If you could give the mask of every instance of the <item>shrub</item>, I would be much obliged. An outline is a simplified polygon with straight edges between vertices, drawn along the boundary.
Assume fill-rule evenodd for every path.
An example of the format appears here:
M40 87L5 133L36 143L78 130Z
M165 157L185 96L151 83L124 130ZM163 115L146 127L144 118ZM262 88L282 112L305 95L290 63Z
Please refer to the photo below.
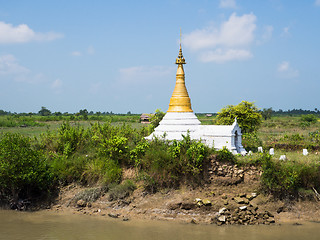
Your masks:
M65 122L59 127L58 132L57 141L58 147L57 151L64 154L64 155L69 156L83 145L84 145L85 139L85 132L84 128L80 126L72 127L69 122Z
M123 199L129 196L136 188L135 184L130 180L125 180L124 182L118 185L110 185L109 196L109 201L115 201L113 200Z
M155 189L157 186L168 187L176 186L185 181L191 184L200 180L203 167L203 163L209 154L210 150L207 146L198 141L191 140L189 134L180 141L163 141L156 139L149 143L148 149L146 147L145 153L137 163L137 167L143 172L144 180L149 182L152 189Z
M99 183L105 185L112 183L116 183L120 182L122 174L122 170L117 163L110 159L106 159L98 158L92 160L87 163L83 171L82 175L81 180L87 184L92 184Z
M77 203L78 200L83 200L87 203L91 203L96 201L99 198L106 192L107 188L104 188L99 187L95 188L92 188L86 189L82 191L75 195L75 196L73 199L74 203Z
M297 195L301 188L308 189L319 186L320 182L319 162L306 163L304 162L287 161L281 162L277 160L273 160L271 156L267 154L265 154L262 160L262 168L263 172L261 176L261 182L263 189L277 196L283 197L290 196L297 196Z
M242 136L242 144L244 148L248 151L250 150L253 151L257 151L257 148L260 146L262 146L262 142L260 138L258 136L256 132L251 132L253 133L244 133Z
M223 147L223 148L217 151L216 152L216 159L219 161L224 162L228 162L235 163L236 161L236 159L234 155L225 147Z
M300 120L301 122L316 123L318 118L314 115L312 114L305 114L307 115L302 115Z
M156 128L157 127L162 119L165 115L166 114L159 109L158 108L155 112L154 116L153 114L150 120L152 128L151 131L153 131L155 127Z
M231 125L234 121L237 117L237 121L243 133L250 133L256 131L259 126L260 125L262 120L262 116L257 107L253 103L245 101L243 101L236 106L230 105L222 109L218 112L217 121L218 124L224 124Z
M81 182L83 172L85 168L87 160L85 156L81 155L82 156L76 155L69 157L55 153L50 152L52 153L49 153L49 158L48 163L50 164L51 170L56 181L63 185L74 182Z
M12 198L15 202L20 198L30 198L34 193L42 191L46 192L52 185L52 175L49 170L44 154L40 151L33 149L30 143L30 138L17 134L7 133L1 136L0 145L0 191Z

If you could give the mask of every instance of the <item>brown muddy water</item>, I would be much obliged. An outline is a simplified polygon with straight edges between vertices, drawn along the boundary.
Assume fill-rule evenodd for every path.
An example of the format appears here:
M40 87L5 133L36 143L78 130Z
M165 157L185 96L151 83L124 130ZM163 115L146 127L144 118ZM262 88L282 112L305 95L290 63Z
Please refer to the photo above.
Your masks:
M270 239L275 240L279 239L284 240L294 240L298 239L309 240L320 240L320 223L308 222L299 225L287 224L268 226L263 225L255 226L228 226L204 225L182 224L174 222L158 221L151 221L131 220L127 222L123 222L119 219L113 219L106 217L96 217L68 214L58 214L44 211L32 213L0 210L0 239L7 240L47 240L59 240L66 239L71 240L94 239L102 239L111 240L115 239L146 240L150 239L155 240L169 240L173 239L182 240L191 240L199 239L203 240L210 239L219 240L223 239L234 240L252 240L256 239L261 240Z

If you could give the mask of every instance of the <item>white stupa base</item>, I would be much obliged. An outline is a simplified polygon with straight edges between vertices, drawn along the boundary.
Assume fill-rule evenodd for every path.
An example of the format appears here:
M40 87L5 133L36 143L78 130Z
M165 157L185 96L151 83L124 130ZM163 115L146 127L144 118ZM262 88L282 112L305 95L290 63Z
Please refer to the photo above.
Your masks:
M201 124L201 123L193 112L167 112L161 121L160 120L159 126L157 126L152 134L145 138L151 141L154 137L159 138L163 138L166 140L180 140L184 139L182 135L187 135L189 131L190 136L193 136L196 131Z
M240 128L236 121L231 125L201 125L201 123L193 112L167 112L159 124L155 129L153 133L144 139L151 140L155 138L166 140L182 140L185 135L189 134L191 139L195 140L199 140L208 146L219 150L225 147L234 154L240 153L244 155L248 152L243 148L242 143L241 135L242 136Z

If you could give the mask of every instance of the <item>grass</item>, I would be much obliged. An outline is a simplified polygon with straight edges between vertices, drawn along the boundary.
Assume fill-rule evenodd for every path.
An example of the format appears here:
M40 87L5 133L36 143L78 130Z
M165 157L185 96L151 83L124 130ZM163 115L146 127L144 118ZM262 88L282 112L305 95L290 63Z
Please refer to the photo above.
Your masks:
M263 121L261 126L258 132L258 137L263 141L264 145L271 145L271 143L278 142L286 135L298 134L302 136L307 140L310 132L314 132L320 129L320 123L319 119L316 123L310 124L310 126L305 126L301 124L300 117L296 116L275 116L270 119Z
M51 121L49 122L44 122L44 124L39 126L35 126L29 127L30 126L24 127L17 126L15 127L0 127L0 133L8 133L6 132L13 133L19 133L25 136L32 137L39 137L41 133L43 133L47 131L56 131L63 122L64 121ZM100 121L72 121L70 122L73 126L78 124L83 127L86 128L90 127L90 125L96 122L104 123ZM140 129L147 125L136 122L128 122L130 123L126 123L134 128L139 129ZM123 125L124 122L119 121L121 122L114 122L110 124L114 126L119 126Z

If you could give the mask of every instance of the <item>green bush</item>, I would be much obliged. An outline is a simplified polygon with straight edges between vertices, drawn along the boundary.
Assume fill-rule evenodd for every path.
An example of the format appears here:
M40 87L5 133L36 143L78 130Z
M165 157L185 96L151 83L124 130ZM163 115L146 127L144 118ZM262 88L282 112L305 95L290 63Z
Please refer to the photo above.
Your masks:
M223 147L223 148L217 151L216 152L216 159L219 161L223 162L227 162L236 163L236 159L234 155L225 147Z
M244 133L242 136L242 144L244 148L248 151L252 150L250 151L256 152L258 147L261 146L262 146L262 142L259 138L256 132L251 132L253 133Z
M320 183L319 161L308 163L304 162L286 161L273 160L271 155L265 154L262 160L262 168L263 172L261 176L261 182L263 189L277 196L283 197L292 196L297 196L300 188L306 189L310 189L313 187L318 187Z
M85 136L85 132L84 128L80 126L72 127L69 122L65 122L59 127L58 131L57 140L58 147L57 151L64 154L64 155L69 156L78 149L84 145L86 137Z
M49 159L48 162L50 165L52 173L56 180L58 182L63 185L68 184L74 182L78 182L80 183L82 179L83 172L85 169L87 162L87 160L85 156L81 155L75 155L68 158L67 156L54 153L51 152L49 155Z
M318 119L315 115L311 114L305 114L307 115L302 115L300 120L301 122L316 123Z
M109 193L109 201L115 201L113 200L123 199L129 196L136 188L135 184L130 180L125 180L124 182L118 185L110 185L109 188L110 188Z
M191 140L189 134L180 141L172 140L174 141L164 141L156 139L150 142L147 148L145 148L143 156L136 163L139 170L143 172L143 178L154 190L157 186L166 187L178 186L181 182L196 183L201 179L201 175L203 168L203 163L210 153L210 149L199 141Z
M44 154L40 151L33 149L30 142L30 138L17 134L7 133L1 136L0 145L0 191L16 202L20 198L28 198L41 191L47 192L52 186L53 182L52 183L53 178L46 161Z
M86 189L82 191L75 195L74 199L73 197L73 202L76 203L77 203L78 200L83 200L87 203L91 203L96 201L99 198L106 192L107 188L103 187L104 188L98 187L94 188L92 188Z
M260 125L262 121L262 116L257 107L253 103L245 101L240 102L237 106L229 105L218 112L217 121L218 124L224 124L231 125L234 121L237 117L237 121L242 131L242 133L250 133L256 131Z

